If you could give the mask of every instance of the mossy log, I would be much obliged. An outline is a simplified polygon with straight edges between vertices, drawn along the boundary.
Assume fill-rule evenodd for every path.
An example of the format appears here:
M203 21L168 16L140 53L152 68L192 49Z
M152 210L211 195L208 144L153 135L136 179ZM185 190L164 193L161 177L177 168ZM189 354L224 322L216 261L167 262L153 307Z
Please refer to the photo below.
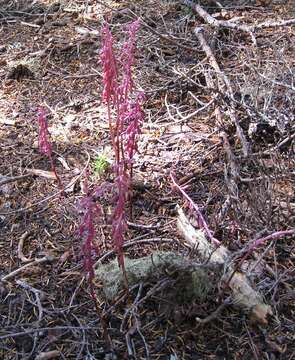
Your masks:
M171 252L166 252L156 251L152 255L136 259L130 259L125 256L125 268L129 286L130 287L141 282L155 282L166 277L168 281L165 290L165 298L173 299L173 302L177 304L191 303L197 301L204 302L211 287L207 272L199 266L184 257ZM96 276L103 281L103 292L108 300L113 300L124 287L124 280L122 272L118 265L117 260L114 260L105 265L101 265L96 271Z
M202 230L195 229L190 223L183 211L179 207L178 212L178 229L188 245L196 250L197 256L194 260L189 259L182 255L178 255L173 252L164 252L158 251L149 256L136 259L125 258L125 266L129 287L141 282L145 283L149 282L154 283L162 279L167 279L166 286L161 295L168 301L179 305L205 301L210 291L216 287L224 288L224 283L231 294L233 305L250 315L251 321L263 324L267 324L267 316L272 314L271 307L264 303L262 295L252 287L246 275L234 269L230 261L230 251L221 245L217 247L208 242ZM124 289L124 277L116 259L107 264L100 265L96 271L96 275L103 283L103 291L107 299L112 300Z

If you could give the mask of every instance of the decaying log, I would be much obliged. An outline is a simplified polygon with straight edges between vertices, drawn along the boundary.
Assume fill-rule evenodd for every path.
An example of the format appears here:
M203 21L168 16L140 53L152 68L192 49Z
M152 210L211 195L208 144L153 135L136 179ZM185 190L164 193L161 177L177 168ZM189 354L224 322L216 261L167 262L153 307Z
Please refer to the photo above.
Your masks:
M267 324L267 316L272 314L272 310L270 306L264 303L262 296L255 290L251 286L245 274L234 270L233 266L230 263L230 252L223 245L216 247L208 242L202 230L198 230L193 227L184 213L182 209L178 208L178 221L177 225L179 231L184 238L187 245L196 249L202 260L214 264L223 265L224 269L224 273L221 279L221 282L227 285L231 291L233 301L234 305L249 313L251 321Z
M195 302L204 302L212 285L204 268L198 264L183 256L170 251L156 251L151 255L136 259L131 259L125 256L125 269L129 287L130 288L139 283L144 282L158 283L163 284L159 287L164 291L163 297L170 302L174 304L181 304ZM124 277L121 269L119 267L116 259L107 264L99 266L96 271L96 277L103 282L103 291L106 298L113 301L124 288Z
M224 289L230 293L231 303L236 307L247 313L252 321L263 324L267 324L267 316L272 314L271 307L264 302L261 294L252 287L246 275L236 270L231 262L231 252L222 245L217 245L208 241L203 231L194 228L182 210L179 207L177 225L180 233L188 246L195 249L198 255L197 259L189 259L184 256L169 252L156 251L152 255L136 259L125 258L125 268L130 289L141 282L148 283L160 283L161 297L170 303L181 304L204 301L210 290L217 287ZM107 299L114 300L124 288L124 278L116 259L107 264L98 266L96 272L96 278L102 281L104 294Z

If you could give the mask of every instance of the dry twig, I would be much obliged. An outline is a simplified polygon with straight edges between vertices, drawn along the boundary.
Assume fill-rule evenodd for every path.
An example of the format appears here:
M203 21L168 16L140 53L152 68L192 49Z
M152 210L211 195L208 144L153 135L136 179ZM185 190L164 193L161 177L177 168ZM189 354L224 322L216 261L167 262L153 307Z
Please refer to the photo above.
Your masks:
M39 323L42 319L43 315L43 308L41 302L40 296L42 293L42 291L35 288L30 285L26 282L22 280L16 280L16 284L17 284L26 290L28 290L34 293L38 309L39 313L38 318Z
M256 41L255 37L253 33L257 30L266 28L275 27L281 27L293 25L295 24L295 19L282 20L278 21L268 21L258 24L250 25L242 24L238 24L232 21L226 20L217 20L206 11L198 4L194 3L190 5L193 9L193 10L197 12L199 16L203 18L208 24L217 28L227 28L235 30L243 31L249 33L251 37L254 44L256 45ZM185 1L185 3L191 3L191 1Z
M195 33L202 47L208 58L209 62L212 67L216 72L216 75L219 81L218 84L219 91L222 91L221 84L224 84L227 89L230 98L231 104L230 102L229 114L230 118L235 125L238 137L241 143L244 157L247 157L249 154L249 145L244 134L243 130L240 125L234 110L234 95L232 87L230 81L224 72L221 71L219 64L218 64L214 55L203 34L203 28L195 28ZM211 87L211 84L207 84Z
M56 259L52 256L50 254L39 259L37 259L15 270L8 274L3 276L0 280L1 281L7 281L19 274L24 270L30 267L44 263L53 261Z
M18 245L18 258L23 262L27 262L32 261L32 260L24 256L23 251L24 241L26 240L30 233L31 232L27 231L25 233L24 232L20 238Z
M20 180L22 180L33 176L33 174L26 174L24 175L23 175L7 178L3 180L0 181L0 188L3 185Z
M56 350L52 350L54 351L43 352L39 353L36 357L35 360L47 360L57 358L60 356L60 351Z

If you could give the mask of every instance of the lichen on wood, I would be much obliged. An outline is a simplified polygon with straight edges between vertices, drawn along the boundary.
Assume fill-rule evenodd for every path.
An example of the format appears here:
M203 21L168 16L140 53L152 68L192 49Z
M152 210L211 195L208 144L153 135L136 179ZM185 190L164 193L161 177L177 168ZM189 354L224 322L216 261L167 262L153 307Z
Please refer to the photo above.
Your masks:
M165 299L170 300L177 304L191 303L197 301L204 301L208 293L212 286L209 281L207 273L198 265L186 258L173 252L164 252L158 251L149 256L136 259L130 259L125 256L125 265L128 282L130 287L140 282L155 282L163 278L169 280L165 289ZM96 277L103 281L103 292L107 299L111 300L115 298L124 287L124 281L122 272L118 265L117 260L101 266L96 270Z

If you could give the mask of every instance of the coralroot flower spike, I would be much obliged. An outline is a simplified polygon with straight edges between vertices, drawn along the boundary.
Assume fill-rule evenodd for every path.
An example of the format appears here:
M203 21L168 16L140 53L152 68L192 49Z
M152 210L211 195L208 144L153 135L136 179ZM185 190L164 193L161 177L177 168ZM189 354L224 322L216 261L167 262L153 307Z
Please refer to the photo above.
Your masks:
M52 156L52 147L49 139L50 135L49 134L47 121L46 116L47 116L46 112L44 108L40 107L38 110L38 114L39 132L39 149L41 153L45 155L51 160Z
M137 151L137 140L143 120L144 115L141 108L142 94L137 94L134 90L134 85L132 75L132 68L135 62L136 34L140 24L139 19L127 25L127 34L128 38L121 48L121 52L117 58L113 48L113 38L107 24L102 28L102 38L103 44L101 52L101 60L103 72L103 100L107 107L107 113L115 160L114 170L116 176L115 181L117 192L116 205L114 208L112 220L112 230L113 246L117 254L118 262L125 276L125 281L127 285L127 279L124 266L123 247L127 227L126 216L126 208L129 200L131 210L132 208L132 199L131 194L133 171L133 159L134 155Z
M50 134L48 130L48 125L46 117L47 115L45 109L41 107L39 107L37 114L38 114L39 132L39 140L38 138L39 146L39 151L43 154L47 156L50 162L51 168L58 182L58 185L61 191L63 193L63 189L61 181L56 171L56 170L52 156L52 146L50 140Z

